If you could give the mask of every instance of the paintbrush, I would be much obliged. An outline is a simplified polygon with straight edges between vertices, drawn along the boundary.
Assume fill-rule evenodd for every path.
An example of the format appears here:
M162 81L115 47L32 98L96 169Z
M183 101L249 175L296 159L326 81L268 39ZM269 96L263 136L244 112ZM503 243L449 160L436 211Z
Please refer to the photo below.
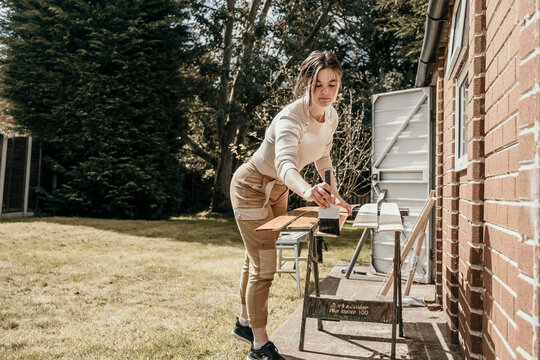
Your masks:
M337 206L329 202L328 201L329 207L325 208L319 207L318 217L319 219L319 232L324 233L332 234L338 236L340 235L339 216L339 210ZM324 180L327 184L331 185L331 173L329 169L324 170ZM327 191L329 194L331 193Z

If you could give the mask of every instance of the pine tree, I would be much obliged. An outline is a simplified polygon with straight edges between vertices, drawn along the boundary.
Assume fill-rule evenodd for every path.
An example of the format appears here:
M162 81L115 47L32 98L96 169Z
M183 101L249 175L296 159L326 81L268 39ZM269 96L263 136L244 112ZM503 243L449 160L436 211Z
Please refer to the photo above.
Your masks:
M112 2L100 0L5 0L1 3L9 10L2 24L3 47L1 95L11 103L10 113L18 124L39 138L42 142L47 164L58 174L58 188L42 192L48 208L54 208L57 214L126 218L164 218L177 211L182 198L182 171L177 155L182 145L179 140L186 123L181 102L187 98L179 70L186 55L184 47L188 40L185 4L172 0L121 0Z

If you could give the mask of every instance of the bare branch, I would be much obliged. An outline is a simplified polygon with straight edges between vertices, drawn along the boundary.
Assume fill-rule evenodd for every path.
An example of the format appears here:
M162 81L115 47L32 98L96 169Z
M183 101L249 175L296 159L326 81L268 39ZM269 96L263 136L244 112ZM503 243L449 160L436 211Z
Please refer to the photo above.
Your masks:
M204 149L198 145L195 141L188 136L185 136L184 140L185 138L186 143L189 147L193 153L210 164L215 167L217 163L217 159Z
M311 43L320 30L327 20L329 11L336 2L336 0L332 0L328 2L327 7L324 7L322 12L314 25L312 30L308 36L298 48L296 52L300 53L304 51ZM276 79L272 84L272 88L277 88L283 81L286 75L286 71L281 71L279 75ZM286 70L291 67L295 60L294 56L291 56L283 68Z

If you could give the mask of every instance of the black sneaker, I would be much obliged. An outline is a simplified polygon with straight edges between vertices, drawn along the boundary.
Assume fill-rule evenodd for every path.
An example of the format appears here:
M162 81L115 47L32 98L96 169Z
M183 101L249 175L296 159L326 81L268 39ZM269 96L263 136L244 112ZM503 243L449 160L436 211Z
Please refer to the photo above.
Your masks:
M273 343L269 341L259 350L254 350L253 347L245 360L286 360L278 352L278 350Z
M254 339L252 329L248 326L242 326L239 322L238 318L235 326L231 333L233 336L242 341L244 341L250 344L252 344Z

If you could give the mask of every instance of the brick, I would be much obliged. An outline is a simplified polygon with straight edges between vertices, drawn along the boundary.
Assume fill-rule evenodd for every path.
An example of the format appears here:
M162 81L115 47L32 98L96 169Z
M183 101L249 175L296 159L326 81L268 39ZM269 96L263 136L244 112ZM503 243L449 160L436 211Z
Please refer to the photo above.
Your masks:
M534 246L527 244L523 242L517 242L516 246L517 250L517 254L518 266L519 270L528 276L533 277L534 260L534 256L531 256L534 254L535 250Z
M507 319L505 315L501 312L500 308L495 307L493 312L494 316L493 321L498 330L502 333L503 337L505 337L507 332Z
M497 207L497 223L498 225L506 227L507 226L508 214L508 205L498 203L496 209Z
M507 283L507 268L508 264L506 260L502 257L497 255L496 259L496 263L495 261L494 266L493 272L503 283ZM500 301L500 297L498 297L497 300Z
M515 292L517 292L517 282L519 271L517 267L510 263L507 267L507 277L508 281L507 285Z
M514 59L504 64L506 67L503 74L503 87L505 90L505 92L513 86L516 82L516 62L515 57Z
M528 26L522 28L519 40L519 58L522 59L526 57L537 47L539 42L538 26L538 18L528 24Z
M483 359L486 360L494 360L496 359L492 349L494 345L490 345L493 346L490 348L487 341L483 341L482 346L482 351ZM484 334L484 337L486 337L486 334Z
M519 70L521 74L533 74L537 73L537 70L540 64L539 63L540 56L537 55L520 64L520 68ZM536 76L521 76L519 88L521 93L524 93L532 88L536 83Z
M518 5L518 18L521 19L529 18L533 16L535 9L535 0L519 0L517 1Z
M517 86L510 91L509 95L509 113L514 113L518 111L519 109L519 102L520 96L519 87Z
M458 254L458 242L456 241L443 241L443 252L447 254ZM454 264L454 258L450 257L448 257L444 263L449 266L453 269L455 269Z
M482 279L483 277L484 288L487 293L492 294L493 290L493 282L494 280L491 275L487 270L485 267L483 270ZM488 299L485 295L483 300L484 306L484 311L486 311L486 302Z
M473 56L472 63L472 67L473 75L481 74L481 73L485 72L486 63L485 58L485 56ZM475 41L475 46L482 45L484 45L483 46L485 50L485 37L483 36L476 36L474 37ZM483 43L478 43L476 42L480 37L482 42ZM476 53L485 51L482 49L483 50L475 51ZM474 49L472 50L476 50L478 49Z
M513 146L507 150L509 152L508 157L509 155L509 162L508 171L511 172L517 172L520 166L520 150L518 146Z
M532 316L533 310L533 290L534 292L533 286L521 278L518 277L517 282L517 299L516 303L517 309L520 309L526 313Z
M511 259L516 259L516 248L519 241L518 238L505 232L499 231L499 240L497 249L498 251Z
M532 200L532 192L530 179L532 175L532 170L520 170L516 180L516 195L518 199L523 200Z
M484 155L484 141L480 140L476 140L472 141L469 141L467 145L468 149L467 150L467 156L469 161L476 159L482 158Z
M524 350L530 354L532 354L532 338L531 334L533 333L533 328L531 324L525 320L520 316L516 316L516 320L518 332L518 343Z
M499 178L495 179L488 179L489 181L486 186L489 190L491 199L502 199L503 190L502 185L502 180Z
M443 196L446 197L458 197L459 195L459 186L445 186L443 189ZM443 202L444 204L444 200L448 200L444 198Z
M517 136L516 117L513 117L506 122L503 127L503 145L507 145L516 141L517 140Z
M459 199L445 198L443 200L443 207L446 209L454 211L458 210L458 205Z
M470 269L467 273L467 280L471 286L476 287L482 287L483 285L483 274L482 270L472 269Z
M485 93L484 78L474 78L471 84L472 86L471 88L474 94L481 94Z
M536 214L534 213L533 209L523 206L519 208L520 215L519 218L519 229L522 235L527 237L532 238L535 230L534 227L534 221L532 220Z
M448 211L444 211L443 214L443 220L450 224L457 224L458 222L458 214L450 213ZM453 239L455 239L454 237Z
M472 34L481 32L485 30L486 18L485 13L480 13L482 14L475 15L473 22L473 26L469 32L469 34Z
M534 121L538 119L538 113L539 109L538 100L538 92L525 98L519 101L519 123L520 127L524 127L533 125Z
M519 225L519 205L511 206L509 204L509 208L507 216L507 222L506 227L510 229L515 231L519 231L520 230Z
M501 127L497 128L499 129L494 130L493 135L493 146L494 150L498 150L500 148L504 145L503 140L503 128Z
M457 314L458 312L458 302L456 301L457 297L457 286L453 289L451 290L455 290L455 296L452 294L446 286L444 286L445 293L446 299L445 306L447 310L447 313L451 314Z
M520 161L533 160L535 154L535 150L534 133L529 133L519 136L519 157Z
M511 176L513 177L507 177L502 179L503 199L508 201L515 200L516 198L516 177Z
M501 306L508 316L512 318L515 318L515 298L506 288L502 287L501 288L502 301Z
M511 348L515 350L517 346L517 328L509 321L507 325L507 341L510 347Z

